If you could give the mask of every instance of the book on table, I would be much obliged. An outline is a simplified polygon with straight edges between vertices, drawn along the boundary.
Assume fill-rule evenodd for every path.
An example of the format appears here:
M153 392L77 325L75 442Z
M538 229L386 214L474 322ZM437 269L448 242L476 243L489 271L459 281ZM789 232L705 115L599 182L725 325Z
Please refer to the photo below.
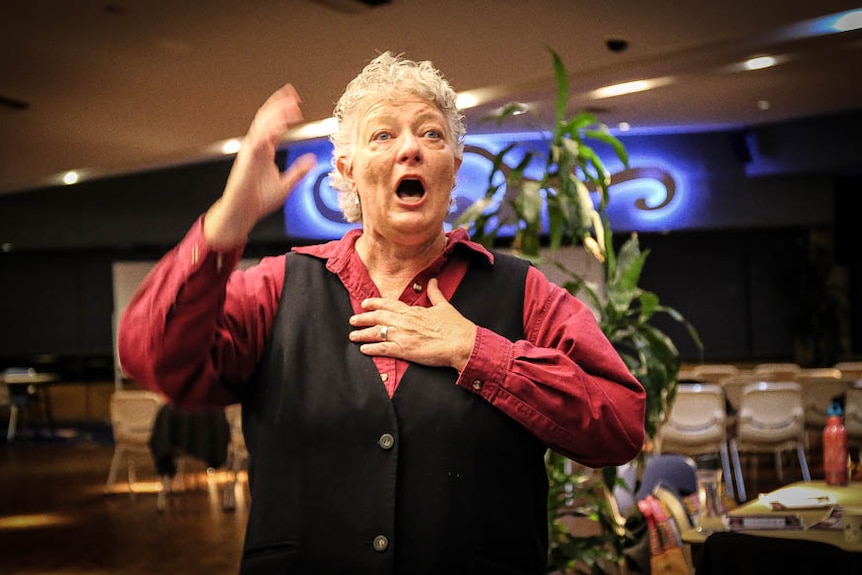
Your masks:
M771 512L767 515L755 514L731 515L728 516L728 528L733 531L758 530L801 530L806 528L801 517L797 514L780 513Z
M811 489L806 486L793 486L768 494L763 494L755 501L750 502L728 513L728 528L733 531L756 530L803 530L822 522L831 515L836 503L834 496L825 495L820 491Z

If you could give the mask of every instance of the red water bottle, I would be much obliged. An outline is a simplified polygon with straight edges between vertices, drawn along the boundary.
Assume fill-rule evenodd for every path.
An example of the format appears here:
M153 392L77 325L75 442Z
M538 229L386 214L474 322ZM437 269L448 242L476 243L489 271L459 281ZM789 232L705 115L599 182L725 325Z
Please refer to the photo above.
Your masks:
M847 435L843 422L843 414L839 403L833 402L827 412L827 422L823 432L823 449L825 481L827 485L847 485L849 480Z

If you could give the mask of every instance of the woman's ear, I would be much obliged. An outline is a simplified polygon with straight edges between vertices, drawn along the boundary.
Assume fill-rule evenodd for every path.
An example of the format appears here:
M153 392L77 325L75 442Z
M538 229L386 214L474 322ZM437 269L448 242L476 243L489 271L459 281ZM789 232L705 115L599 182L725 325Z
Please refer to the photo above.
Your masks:
M353 179L352 174L353 172L351 164L347 163L345 156L341 156L336 159L336 168L339 173L344 179L353 184Z

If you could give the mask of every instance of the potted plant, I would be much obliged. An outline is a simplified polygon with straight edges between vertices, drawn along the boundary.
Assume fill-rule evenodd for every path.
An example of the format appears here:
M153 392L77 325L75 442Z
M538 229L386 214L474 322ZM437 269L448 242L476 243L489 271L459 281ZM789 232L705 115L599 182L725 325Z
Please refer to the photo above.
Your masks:
M603 331L617 349L628 368L646 389L647 404L644 424L647 438L652 440L675 397L680 360L679 352L671 339L651 323L656 314L666 314L685 325L695 342L700 346L698 332L674 309L661 304L657 295L639 287L640 275L649 252L640 250L637 234L631 234L617 247L606 213L611 179L603 161L589 143L605 144L627 168L629 163L626 147L588 112L567 116L569 88L567 71L558 54L551 49L557 85L554 127L544 138L547 148L519 150L514 143L495 154L486 194L463 212L457 223L470 228L473 239L487 246L494 245L500 229L515 227L512 251L535 262L550 261L565 274L564 288L592 305ZM577 466L559 454L548 452L547 463L550 487L549 510L551 529L550 569L573 574L578 566L602 573L604 565L621 566L628 533L610 494L617 483L616 468L603 469L601 475ZM601 268L605 280L593 283L555 257L560 247L582 245ZM571 526L571 516L590 517L601 527L593 537L574 537ZM500 121L521 113L524 108L512 103L491 118ZM529 177L527 173L541 165L539 177ZM549 245L543 256L541 248L544 241Z

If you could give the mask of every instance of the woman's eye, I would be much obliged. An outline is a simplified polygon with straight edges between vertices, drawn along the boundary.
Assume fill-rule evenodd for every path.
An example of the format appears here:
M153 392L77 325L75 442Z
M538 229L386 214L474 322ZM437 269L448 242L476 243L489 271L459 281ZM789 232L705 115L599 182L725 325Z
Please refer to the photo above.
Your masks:
M425 132L425 136L432 139L441 139L443 136L442 131L435 129L430 129Z
M372 139L375 141L386 141L390 139L391 139L391 134L387 132L377 132L379 133L375 133Z

